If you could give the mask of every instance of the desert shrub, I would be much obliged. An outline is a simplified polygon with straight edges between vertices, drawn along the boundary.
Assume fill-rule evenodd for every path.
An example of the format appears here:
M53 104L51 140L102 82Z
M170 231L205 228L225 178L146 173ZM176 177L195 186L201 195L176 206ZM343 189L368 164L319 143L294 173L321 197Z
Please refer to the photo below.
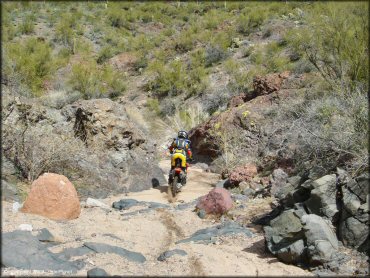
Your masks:
M240 33L246 35L248 35L258 29L262 24L267 16L263 9L255 9L246 14L241 14L237 19L236 26L236 30Z
M159 115L161 111L160 108L158 99L154 98L148 98L146 104L146 105L150 110L154 112L158 115Z
M10 43L5 46L5 56L11 66L4 72L7 77L17 75L18 79L30 88L34 95L41 95L43 88L43 83L55 70L55 66L53 58L51 54L52 50L48 43L34 38L29 38L21 43Z
M290 44L303 54L313 65L317 69L321 75L331 86L345 82L353 84L357 82L362 82L367 83L368 79L368 3L362 2L356 3L341 3L337 5L336 3L316 3L312 10L306 13L305 18L306 26L287 34Z
M82 141L73 136L54 134L52 126L32 126L25 123L24 125L10 126L5 122L4 129L4 153L7 158L12 161L19 171L22 177L32 181L39 177L43 172L53 172L65 174L70 170L78 166L77 164L82 155L82 151L85 147Z
M252 87L253 77L258 74L264 74L267 72L263 67L257 66L247 69L243 64L232 59L228 59L224 64L225 69L228 74L231 78L231 80L228 85L233 94L237 94L242 92L247 93Z
M303 101L299 98L292 99L281 104L278 109L271 107L277 113L274 117L274 129L277 133L273 133L268 136L281 136L288 142L296 146L294 158L297 163L297 169L304 169L304 162L324 168L327 172L333 170L337 167L343 167L355 175L368 170L368 122L368 111L366 101L366 94L364 94L364 88L358 87L354 90L349 87L339 87L334 90L323 93L311 91L305 95Z
M60 20L57 24L55 28L55 39L66 47L67 47L73 52L76 34L71 24L68 20L64 21L65 20Z
M187 94L188 96L200 93L206 87L207 81L207 73L203 66L201 65L194 58L189 64L189 68L182 60L176 59L167 64L161 61L153 61L148 67L148 71L155 77L147 83L147 89L155 92L159 96L163 97L168 95L173 96L181 94Z
M313 65L309 62L306 60L300 60L302 61L298 61L294 66L292 70L294 73L299 74L308 73L314 70L315 69Z
M41 102L46 106L54 108L59 109L63 108L64 106L72 103L76 101L82 97L80 93L76 91L72 92L60 91L53 91L46 94L41 97Z
M231 91L225 86L221 87L221 86L214 89L210 92L208 92L202 95L202 102L201 102L203 106L205 111L211 114L215 113L217 111L221 111L225 110L230 99L233 95Z
M244 46L244 48L243 46L241 50L242 52L242 57L246 58L247 57L248 57L253 53L254 49L254 47L252 46Z
M213 65L213 64L221 61L227 57L227 53L222 49L218 46L214 46L210 45L206 47L205 56L205 66L208 67Z
M189 51L193 49L194 45L194 41L193 36L194 38L194 32L193 34L192 30L184 30L186 31L182 31L177 37L174 42L174 49L180 53L184 53Z
M98 54L97 63L100 64L104 63L104 62L112 57L116 54L117 54L117 50L116 52L111 46L107 45L104 45L100 50Z
M185 108L177 108L173 115L166 115L166 122L170 128L171 131L175 133L179 130L189 130L192 128L197 126L203 122L209 117L208 113L204 112L200 104L195 104Z
M129 29L131 28L131 24L127 21L123 10L115 8L110 8L107 15L107 19L109 23L112 27L120 28L125 27L123 28Z
M19 32L22 34L32 34L34 32L35 20L33 16L31 15L27 15L29 16L24 17L23 21L20 23L19 28Z
M123 93L125 89L125 85L123 81L123 77L117 72L113 70L111 66L107 65L105 66L99 67L94 60L86 60L84 61L73 65L71 73L69 77L69 82L73 90L80 92L85 99L107 96L113 98L117 97Z

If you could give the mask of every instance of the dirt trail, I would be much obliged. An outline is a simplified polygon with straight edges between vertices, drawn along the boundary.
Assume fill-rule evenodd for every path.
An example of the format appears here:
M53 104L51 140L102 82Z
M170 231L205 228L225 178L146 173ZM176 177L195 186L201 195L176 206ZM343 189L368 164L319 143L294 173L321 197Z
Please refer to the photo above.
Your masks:
M136 263L112 253L93 253L71 258L74 260L81 259L86 263L85 267L73 275L86 275L87 270L97 267L103 268L111 275L139 275L162 276L166 275L217 276L223 275L230 276L247 276L268 275L281 276L290 275L297 276L302 275L306 276L311 274L293 265L283 264L270 254L266 253L263 234L256 232L254 237L250 238L240 234L221 237L213 244L202 244L191 242L176 244L176 241L189 237L198 230L216 225L215 221L210 219L200 219L193 210L194 206L181 210L174 208L182 201L189 202L209 192L219 176L191 166L188 178L188 183L179 194L177 202L170 204L167 198L167 185L162 185L158 188L116 196L101 200L108 205L123 198L130 198L142 201L156 202L168 205L168 207L145 210L140 213L130 215L126 213L137 212L148 207L144 205L138 205L123 211L113 210L109 212L98 207L89 208L82 207L80 218L69 221L54 221L35 215L20 213L12 213L12 203L3 202L3 213L2 222L3 232L16 230L19 225L24 223L31 224L34 230L32 234L36 235L38 230L46 228L60 240L61 244L53 246L49 250L56 253L72 247L79 247L85 242L99 242L121 247L133 251L142 253L148 259L143 263ZM175 255L164 261L157 261L158 256L166 250L181 249L187 252L186 256ZM6 269L2 274L9 275L24 275L31 276L50 275L50 273L23 271L12 269ZM163 160L160 165L165 174L169 172L169 160Z

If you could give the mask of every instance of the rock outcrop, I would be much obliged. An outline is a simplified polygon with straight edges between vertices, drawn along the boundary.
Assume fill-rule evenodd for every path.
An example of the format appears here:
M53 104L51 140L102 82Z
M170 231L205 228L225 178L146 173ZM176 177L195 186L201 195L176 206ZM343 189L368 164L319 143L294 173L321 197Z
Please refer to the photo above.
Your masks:
M22 212L36 214L44 216L54 220L68 220L77 218L80 214L80 203L74 185L64 176L51 173L46 173L33 182L31 190L21 210Z
M271 180L272 185L270 193L278 199L279 204L271 214L271 218L267 220L267 224L264 228L267 245L270 252L274 254L285 263L307 264L314 268L320 266L333 272L344 271L350 259L340 248L342 244L347 247L354 248L362 252L369 252L369 233L368 228L369 220L369 196L368 192L369 184L369 176L365 174L353 179L343 170L338 168L335 174L331 174L318 177L314 168L304 177L295 176L289 177L280 169L274 171Z
M273 74L269 74L265 76L257 76L253 78L253 84L254 92L255 92L257 96L262 95L270 94L276 92L278 92L281 88L283 81L289 76L289 72L282 72L284 73Z
M132 191L138 191L151 188L153 184L160 184L165 182L162 172L156 162L156 149L146 130L126 113L125 106L107 99L81 100L60 109L50 108L30 99L14 98L5 95L3 106L3 154L9 163L15 165L21 178L32 180L45 172L53 172L65 175L76 184L76 188L82 197L89 196L95 198L103 198L110 194ZM9 165L7 173L7 177L13 173Z
M232 186L237 186L242 182L250 182L253 178L253 177L257 175L257 169L256 165L252 164L246 164L246 165L239 167L238 167L232 171L231 172L229 175L229 180Z

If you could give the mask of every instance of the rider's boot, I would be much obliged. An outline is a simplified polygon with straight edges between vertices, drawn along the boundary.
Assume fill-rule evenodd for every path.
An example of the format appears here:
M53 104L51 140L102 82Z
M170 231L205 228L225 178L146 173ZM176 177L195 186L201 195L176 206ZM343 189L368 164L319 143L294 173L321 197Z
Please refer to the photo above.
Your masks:
M181 183L183 187L186 183L187 174L186 167L181 169L183 170L183 176L181 180Z
M171 184L173 180L172 171L171 169L169 172L168 180L168 184Z

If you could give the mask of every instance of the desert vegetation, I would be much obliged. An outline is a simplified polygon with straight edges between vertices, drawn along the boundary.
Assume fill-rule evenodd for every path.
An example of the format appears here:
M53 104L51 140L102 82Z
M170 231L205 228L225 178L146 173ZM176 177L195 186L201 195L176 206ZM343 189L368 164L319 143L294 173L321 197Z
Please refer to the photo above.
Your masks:
M304 76L306 93L297 97L297 106L281 105L278 111L265 111L266 117L278 117L288 134L301 134L302 139L290 137L299 145L304 145L305 158L336 163L341 161L355 172L363 171L366 167L368 144L366 137L368 126L366 94L368 87L368 4L364 2L329 3L293 2L278 3L240 2L152 2L148 3L112 2L2 2L3 83L16 94L40 100L44 104L58 109L79 99L109 98L116 100L126 95L133 99L132 89L147 97L144 114L162 119L167 127L190 129L213 115L227 110L227 104L234 95L252 93L254 76L288 71L297 76ZM119 68L111 61L125 52L135 58L128 66ZM225 138L229 147L224 150L235 148L239 141ZM221 127L217 132L228 136L233 133L223 131ZM239 158L232 162L229 155L227 165L234 165ZM141 85L135 85L135 80L141 79Z

